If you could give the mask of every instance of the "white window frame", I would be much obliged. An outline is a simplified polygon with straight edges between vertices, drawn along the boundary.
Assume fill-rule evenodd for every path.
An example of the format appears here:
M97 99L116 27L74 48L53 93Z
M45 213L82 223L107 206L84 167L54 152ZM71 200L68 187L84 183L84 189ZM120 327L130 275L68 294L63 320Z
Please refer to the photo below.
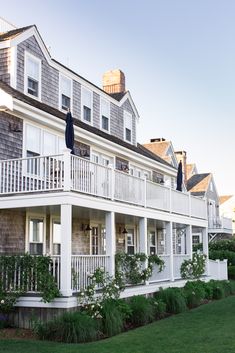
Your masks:
M59 222L61 226L61 222L60 217L52 215L51 214L50 221L50 254L53 255L58 256L62 253L58 254L54 254L54 249L53 245L56 244L60 244L60 252L61 250L61 242L59 243L54 243L53 240L54 236L53 231L53 226L54 222Z
M24 93L28 96L35 98L33 99L41 100L41 65L42 67L41 60L39 58L26 51L25 50L25 55L24 59L25 61L24 80ZM34 61L39 65L39 69L38 88L38 96L35 96L29 93L28 92L28 73L27 75L28 67L28 60L29 58Z
M89 89L83 86L81 88L81 120L86 123L90 125L93 125L93 91L92 91ZM84 107L84 91L90 92L91 96L91 108L90 106L91 114L91 120L90 122L84 119L83 109Z
M133 118L132 114L125 110L124 109L123 116L123 123L124 121L123 131L124 141L125 141L132 144L133 138L133 124L132 122ZM131 134L131 138L130 140L126 139L126 129L130 130ZM131 121L131 126L129 125L129 121Z
M155 255L157 254L157 234L156 229L151 228L151 229L148 230L148 249L149 255L153 255L154 254L151 254L151 250L149 249L154 247L155 248L155 252L154 256ZM151 245L150 240L150 236L153 232L154 233L155 243L155 245Z
M35 213L27 212L26 215L26 230L25 235L26 233L25 240L25 251L28 253L30 253L30 220L33 219L43 220L43 240L42 245L43 243L43 248L42 255L45 255L46 253L46 215L42 213Z
M136 252L136 232L134 227L132 226L126 226L127 232L129 233L125 234L125 252L128 253L128 246L129 246L133 247L134 251L134 255ZM133 236L133 240L132 244L128 245L128 234L132 234ZM133 232L133 233L131 232L132 230Z
M100 129L105 132L108 133L110 133L110 103L109 101L102 98L100 100ZM108 130L103 128L102 125L102 116L106 117L108 120ZM107 116L103 114L102 113L102 104L108 104L108 116Z
M202 243L202 234L200 233L192 233L192 245L196 245ZM199 237L199 243L195 244L193 241L193 237L196 236L194 237Z
M62 112L67 112L67 110L62 108L62 94L64 94L65 95L62 90L62 80L68 80L70 83L70 96L66 95L69 99L70 97L70 110L72 113L73 101L73 88L72 79L67 76L64 75L60 73L59 78L59 110L64 111Z

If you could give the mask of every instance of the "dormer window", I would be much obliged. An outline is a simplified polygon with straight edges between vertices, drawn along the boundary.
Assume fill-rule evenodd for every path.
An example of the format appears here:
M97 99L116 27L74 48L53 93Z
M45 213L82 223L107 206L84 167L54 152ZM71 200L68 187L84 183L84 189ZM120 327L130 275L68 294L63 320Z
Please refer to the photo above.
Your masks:
M66 77L61 75L60 78L60 109L67 111L71 109L71 105L72 89L72 80Z
M41 93L41 60L34 56L26 52L25 57L25 93L31 95L40 99Z
M132 142L132 116L129 112L125 111L124 112L124 140L128 142Z
M83 87L82 90L82 120L86 122L91 124L92 122L92 92L87 89Z
M108 101L101 99L101 129L106 131L109 132L110 128L110 105Z

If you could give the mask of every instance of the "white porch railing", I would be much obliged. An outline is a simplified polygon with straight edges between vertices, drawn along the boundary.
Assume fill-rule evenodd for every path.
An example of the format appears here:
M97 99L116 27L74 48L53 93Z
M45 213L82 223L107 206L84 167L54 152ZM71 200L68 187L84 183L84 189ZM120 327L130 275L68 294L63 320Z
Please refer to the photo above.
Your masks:
M68 154L47 156L42 156L0 161L0 196L22 193L61 190L70 190L113 200L134 204L138 206L151 208L199 218L206 219L206 204L204 200L192 196L188 193L179 192L158 184L128 174L114 169L97 164L83 158L72 155Z
M42 156L8 160L4 160L0 161L0 194L7 194L46 191L62 189L63 187L64 168L63 159L63 155L53 155L51 156Z
M93 273L98 268L103 268L105 272L109 272L109 258L111 258L107 255L72 255L71 261L72 271L72 280L71 278L72 286L72 290L76 292L77 291L83 290L85 288L90 284L90 280L89 275Z
M227 230L232 232L232 219L221 216L222 217L213 217L208 219L208 224L210 229L219 229Z
M217 280L226 280L228 279L227 264L227 260L219 261L221 260L209 260L208 263L208 273L211 278Z
M151 278L149 279L149 283L164 281L167 281L171 279L170 272L170 255L160 255L160 257L164 262L164 267L162 271L160 273L159 270L159 266L155 265L153 269L153 272Z
M175 254L173 257L173 274L175 279L180 279L181 277L180 269L182 264L184 260L188 260L190 259L190 255L181 255Z

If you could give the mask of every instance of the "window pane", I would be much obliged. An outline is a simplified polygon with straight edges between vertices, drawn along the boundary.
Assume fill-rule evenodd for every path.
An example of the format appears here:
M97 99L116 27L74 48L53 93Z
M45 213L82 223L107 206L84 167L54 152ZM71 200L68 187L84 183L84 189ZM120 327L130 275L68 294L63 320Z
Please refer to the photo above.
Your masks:
M83 113L84 113L83 116L84 120L90 122L91 122L91 109L86 106L82 107L84 108Z
M46 132L44 132L44 136L43 153L45 155L56 154L56 136L50 133Z
M61 225L59 221L53 221L53 243L60 244L61 242Z
M40 66L38 61L33 59L32 57L28 57L27 60L27 76L29 76L37 81L39 80L39 66Z
M30 220L29 235L29 241L32 242L39 243L43 243L43 235L44 231L43 226L43 220L41 219L32 219Z
M105 116L102 115L102 129L107 130L108 132L109 128L109 119Z
M40 153L40 129L31 125L26 125L26 150L38 153L39 155Z
M28 93L34 96L38 97L38 81L37 81L33 79L28 77Z
M128 141L131 141L131 130L130 130L127 128L125 129L126 133L125 139Z
M101 115L103 115L108 118L110 115L110 106L108 101L102 100L101 101Z
M82 99L83 105L91 109L92 103L92 95L91 91L88 90L84 88L82 90Z
M65 110L71 109L70 108L70 98L67 96L63 94L62 95L62 101L61 108Z
M68 97L71 97L71 80L65 77L61 76L61 82L60 80L61 88L61 93Z

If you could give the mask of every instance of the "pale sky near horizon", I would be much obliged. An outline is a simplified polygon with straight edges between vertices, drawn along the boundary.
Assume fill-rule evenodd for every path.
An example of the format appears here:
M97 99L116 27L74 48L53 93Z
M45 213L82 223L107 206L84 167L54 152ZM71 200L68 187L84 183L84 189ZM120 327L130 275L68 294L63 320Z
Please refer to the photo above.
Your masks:
M187 150L188 163L196 163L199 173L212 172L219 194L235 194L235 168L234 163L235 137L235 0L119 0L118 2L109 0L69 0L65 2L52 0L43 0L35 2L31 0L0 0L0 16L19 27L36 24L44 41L50 48L52 57L74 70L79 74L100 87L103 73L109 69L120 68L126 75L126 86L130 91L140 115L137 137L139 142L143 143L154 137L163 137L172 141L175 150Z

